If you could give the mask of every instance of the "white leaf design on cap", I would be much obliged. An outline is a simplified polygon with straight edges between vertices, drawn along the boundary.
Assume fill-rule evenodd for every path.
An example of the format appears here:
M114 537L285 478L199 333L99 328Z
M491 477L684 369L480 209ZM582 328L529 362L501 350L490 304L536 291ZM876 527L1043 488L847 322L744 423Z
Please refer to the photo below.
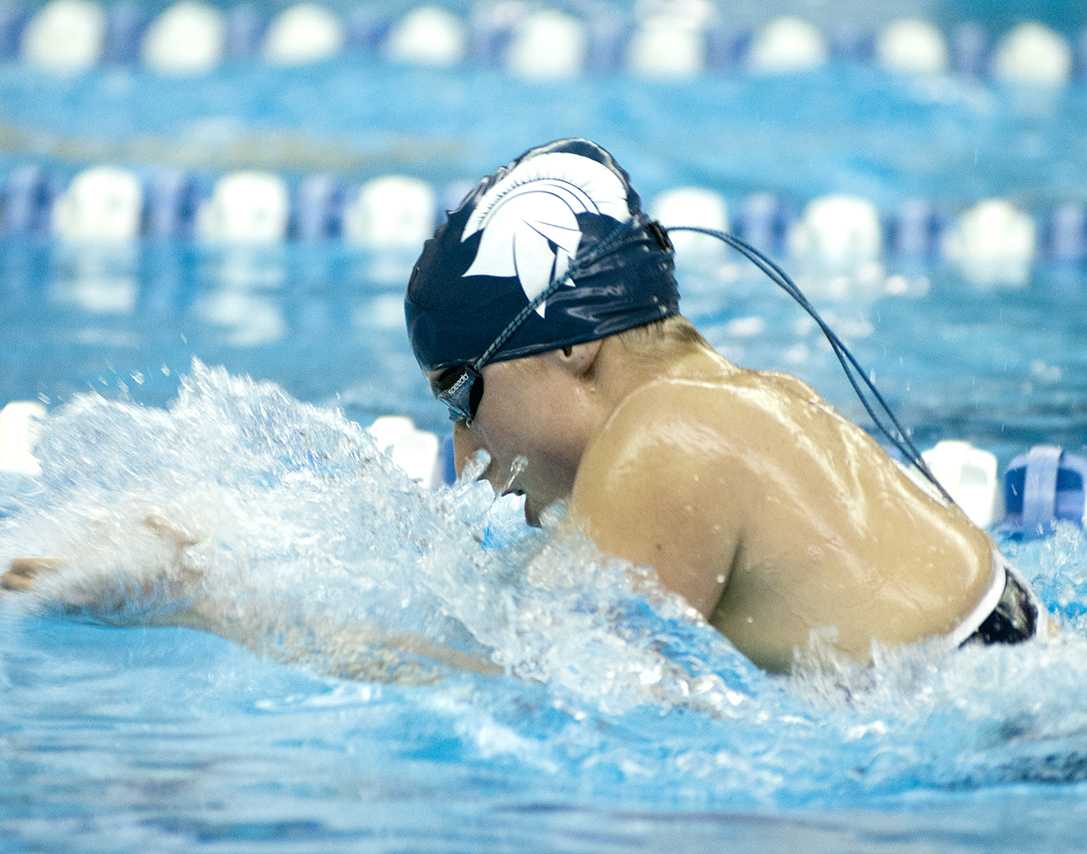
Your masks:
M533 300L557 279L564 276L577 252L582 235L575 216L586 212L608 216L621 222L630 218L625 184L615 172L596 160L568 152L552 152L527 159L509 172L479 199L462 235L462 242L481 230L483 234L476 256L464 276L483 275L502 277L517 277L528 300ZM543 318L546 308L545 301L535 310Z

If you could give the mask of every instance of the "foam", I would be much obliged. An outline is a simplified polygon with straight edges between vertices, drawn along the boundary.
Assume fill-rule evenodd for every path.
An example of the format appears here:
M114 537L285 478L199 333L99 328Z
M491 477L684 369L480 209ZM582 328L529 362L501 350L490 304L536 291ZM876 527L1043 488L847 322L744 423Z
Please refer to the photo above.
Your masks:
M586 542L554 542L523 524L518 499L497 502L488 483L474 480L482 461L454 487L433 492L409 479L362 428L333 411L295 402L277 387L196 364L167 410L82 395L45 419L36 452L42 468L36 490L16 496L14 513L0 524L0 563L21 555L57 556L67 568L42 578L36 595L18 600L31 609L75 608L94 618L116 623L181 621L193 606L222 634L266 654L324 672L376 680L432 680L443 668L504 671L599 708L618 711L641 705L691 705L724 715L746 708L743 692L716 675L711 663L679 664L662 655L659 645L690 636L713 651L706 660L743 674L751 667L679 599L657 589L652 574L602 557ZM147 518L163 519L197 542L179 558L175 544L146 524Z

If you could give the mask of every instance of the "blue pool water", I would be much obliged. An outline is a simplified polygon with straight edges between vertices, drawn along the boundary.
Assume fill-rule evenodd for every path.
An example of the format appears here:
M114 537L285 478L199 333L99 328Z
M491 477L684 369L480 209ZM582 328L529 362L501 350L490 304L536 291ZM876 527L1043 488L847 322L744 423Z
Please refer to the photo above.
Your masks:
M82 584L101 585L162 558L139 522L152 507L203 535L194 555L207 587L254 649L182 628L112 628L90 612L71 616L4 610L0 631L0 850L691 851L1061 851L1082 848L1087 757L1087 536L1071 526L1042 541L1003 544L1068 628L1053 645L942 654L924 648L885 654L873 670L780 678L763 675L665 594L635 594L622 570L580 551L547 555L533 577L523 569L544 544L505 507L492 508L482 487L425 495L376 454L355 423L398 412L437 432L446 429L404 342L400 299L412 257L354 251L335 243L232 250L172 241L96 251L23 236L0 241L0 400L42 398L52 409L40 451L43 479L21 487L26 508L0 526L0 561L25 552L70 554ZM58 169L91 160L175 162L208 174L254 162L294 174L330 166L360 179L397 170L440 184L482 173L533 143L575 132L611 146L645 195L686 182L709 184L727 195L769 189L801 202L823 191L859 193L887 209L913 194L959 206L993 193L1039 208L1084 199L1083 87L1040 98L965 80L905 81L847 65L785 80L705 79L682 86L636 83L622 76L535 87L486 71L422 72L352 60L292 71L230 66L195 85L110 69L64 83L13 66L0 70L5 167L29 161L31 148ZM901 292L819 300L922 446L954 436L1010 457L1043 440L1081 451L1087 441L1087 291L1081 266L1039 265L1023 289L972 286L946 264L887 262ZM681 276L686 310L720 349L744 365L797 372L852 418L865 419L827 350L790 301L740 266L724 275L690 263ZM361 626L412 632L507 669L501 676L370 654L365 643L334 641Z

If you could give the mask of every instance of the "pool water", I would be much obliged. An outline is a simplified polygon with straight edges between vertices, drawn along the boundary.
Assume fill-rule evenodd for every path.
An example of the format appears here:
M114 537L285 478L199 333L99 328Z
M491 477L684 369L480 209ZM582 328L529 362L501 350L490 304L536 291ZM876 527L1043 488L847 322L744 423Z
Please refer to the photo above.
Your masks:
M115 628L98 613L29 613L8 605L0 629L0 850L605 851L651 850L1014 851L1082 848L1087 753L1087 536L1072 525L1043 540L1003 544L1067 628L1053 644L944 654L927 648L882 653L876 668L767 677L664 592L635 592L626 571L579 549L556 553L480 484L428 495L401 476L357 427L384 413L410 414L425 429L446 430L404 341L400 300L412 255L364 252L328 242L243 250L170 241L91 251L42 238L6 238L0 244L0 401L39 398L49 404L39 481L11 483L24 508L0 523L0 561L25 552L66 554L76 569L53 590L110 589L133 567L155 568L165 559L141 519L160 511L202 537L192 559L227 620L252 648L182 628ZM355 178L404 171L440 185L485 172L538 141L578 132L613 148L645 196L681 183L704 183L730 196L768 189L800 202L825 191L860 193L885 210L914 194L955 207L995 194L1038 208L1085 198L1081 87L1040 99L966 80L904 81L846 65L786 80L706 79L682 87L609 78L533 87L487 71L421 72L352 60L292 71L229 66L196 86L113 69L63 83L13 66L0 71L4 124L16 129L2 164L26 162L31 138L59 169L78 159L175 162L211 175L249 160L294 175L332 165ZM961 437L1008 459L1039 441L1082 451L1087 440L1087 291L1080 266L1038 265L1025 288L982 288L941 262L888 262L899 286L818 300L921 445ZM797 372L849 416L866 423L828 350L797 308L750 269L687 263L681 274L685 310L725 354L745 365ZM504 669L498 676L370 651L353 633L366 626L416 634ZM171 591L121 589L146 616L169 612ZM254 142L267 132L291 142L268 151Z

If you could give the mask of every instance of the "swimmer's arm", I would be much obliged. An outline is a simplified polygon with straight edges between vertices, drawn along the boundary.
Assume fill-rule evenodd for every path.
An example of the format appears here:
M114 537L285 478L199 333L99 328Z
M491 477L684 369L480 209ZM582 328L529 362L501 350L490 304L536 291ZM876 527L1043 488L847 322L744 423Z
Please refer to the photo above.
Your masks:
M714 426L700 423L698 413L683 399L691 390L658 385L636 393L619 408L585 453L572 495L569 522L588 535L600 550L639 565L653 566L663 586L680 595L706 618L711 617L724 591L741 544L744 510L728 453L723 453Z
M436 678L434 667L420 666L419 659L463 670L489 674L503 672L489 660L434 643L423 636L408 632L389 632L374 625L330 623L319 619L285 621L279 608L230 596L216 596L186 551L199 541L184 529L155 514L145 517L140 528L162 541L167 557L154 568L131 572L88 573L74 570L68 561L55 557L19 557L11 560L6 571L0 573L0 601L8 597L41 608L88 614L111 624L189 628L209 632L285 663L300 664L339 677L383 681L417 681Z
M186 550L198 542L185 529L152 512L142 519L133 536L146 538L153 548L143 553L147 565L133 571L119 571L109 548L100 544L88 545L77 560L56 556L24 556L11 559L6 570L0 573L0 594L20 594L20 602L31 607L86 613L116 624L152 624L167 619L178 624L195 619L186 614L200 591L203 575L186 560Z

